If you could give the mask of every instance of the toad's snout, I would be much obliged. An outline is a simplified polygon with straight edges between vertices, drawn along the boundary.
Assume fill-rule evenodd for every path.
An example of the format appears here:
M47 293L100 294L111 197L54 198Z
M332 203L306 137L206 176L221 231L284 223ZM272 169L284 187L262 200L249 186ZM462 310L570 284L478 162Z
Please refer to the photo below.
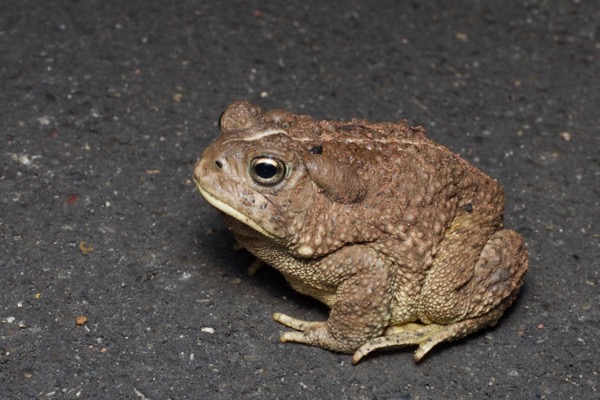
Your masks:
M206 157L206 155L199 159L194 168L193 176L194 182L198 185L208 180L212 180L216 179L228 170L229 168L228 164L225 158Z

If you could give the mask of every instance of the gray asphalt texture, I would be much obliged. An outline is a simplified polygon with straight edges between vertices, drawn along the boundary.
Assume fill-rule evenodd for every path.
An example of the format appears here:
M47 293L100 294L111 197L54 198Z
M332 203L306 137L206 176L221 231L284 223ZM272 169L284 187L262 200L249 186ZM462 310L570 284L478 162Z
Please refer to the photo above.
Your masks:
M600 279L600 97L600 1L327 1L280 2L238 1L41 1L0 2L0 399L9 399L437 399L600 399ZM199 197L191 181L192 168L201 151L217 136L217 119L228 102L246 98L266 108L284 108L323 119L366 118L381 121L408 120L504 184L508 198L504 224L525 236L530 252L530 270L518 300L497 326L453 343L441 345L417 365L412 360L413 348L378 351L352 367L349 356L277 340L284 328L270 319L274 311L309 320L325 320L328 311L315 301L294 292L276 271L265 267L250 279L245 272L253 257L231 250L234 240L212 208Z

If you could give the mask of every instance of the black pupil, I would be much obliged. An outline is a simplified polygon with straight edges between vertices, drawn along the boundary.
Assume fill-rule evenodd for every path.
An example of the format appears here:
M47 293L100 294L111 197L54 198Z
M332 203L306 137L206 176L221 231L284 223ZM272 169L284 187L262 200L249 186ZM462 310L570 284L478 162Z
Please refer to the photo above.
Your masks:
M263 162L261 163L256 164L254 168L257 175L258 176L263 179L270 179L274 177L277 173L277 167L274 165L270 163Z

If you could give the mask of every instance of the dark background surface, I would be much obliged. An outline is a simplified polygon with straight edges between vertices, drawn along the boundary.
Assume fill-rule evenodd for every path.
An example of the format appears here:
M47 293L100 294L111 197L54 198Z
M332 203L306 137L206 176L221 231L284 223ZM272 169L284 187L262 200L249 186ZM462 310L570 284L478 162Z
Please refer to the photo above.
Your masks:
M600 1L446 1L424 2L350 1L270 3L255 1L25 1L0 3L0 399L233 399L237 398L328 399L596 399L600 397L599 295L600 239L599 39ZM389 121L406 118L504 184L507 196L506 225L524 234L530 249L530 271L518 301L496 327L436 349L418 366L412 359L413 348L379 352L351 367L350 357L315 348L277 342L283 328L270 319L274 310L310 320L326 319L326 309L289 288L277 272L265 267L250 279L244 273L252 257L230 250L234 241L213 209L198 196L190 179L194 161L217 134L216 120L229 102L244 97L268 109L279 107L325 119L365 118ZM88 317L85 325L76 326L77 316Z

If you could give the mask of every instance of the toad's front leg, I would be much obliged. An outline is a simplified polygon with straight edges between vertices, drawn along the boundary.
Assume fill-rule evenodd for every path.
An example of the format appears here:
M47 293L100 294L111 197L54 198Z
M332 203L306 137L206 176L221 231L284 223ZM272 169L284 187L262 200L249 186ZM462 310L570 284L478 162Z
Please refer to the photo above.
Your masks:
M391 302L393 297L394 275L390 264L383 259L374 251L364 246L354 246L336 255L337 260L329 260L316 267L327 279L339 280L328 321L316 322L299 320L280 313L274 313L274 319L284 325L296 330L295 332L284 332L280 338L282 342L297 342L345 353L352 353L368 340L381 335L388 325L391 313Z

